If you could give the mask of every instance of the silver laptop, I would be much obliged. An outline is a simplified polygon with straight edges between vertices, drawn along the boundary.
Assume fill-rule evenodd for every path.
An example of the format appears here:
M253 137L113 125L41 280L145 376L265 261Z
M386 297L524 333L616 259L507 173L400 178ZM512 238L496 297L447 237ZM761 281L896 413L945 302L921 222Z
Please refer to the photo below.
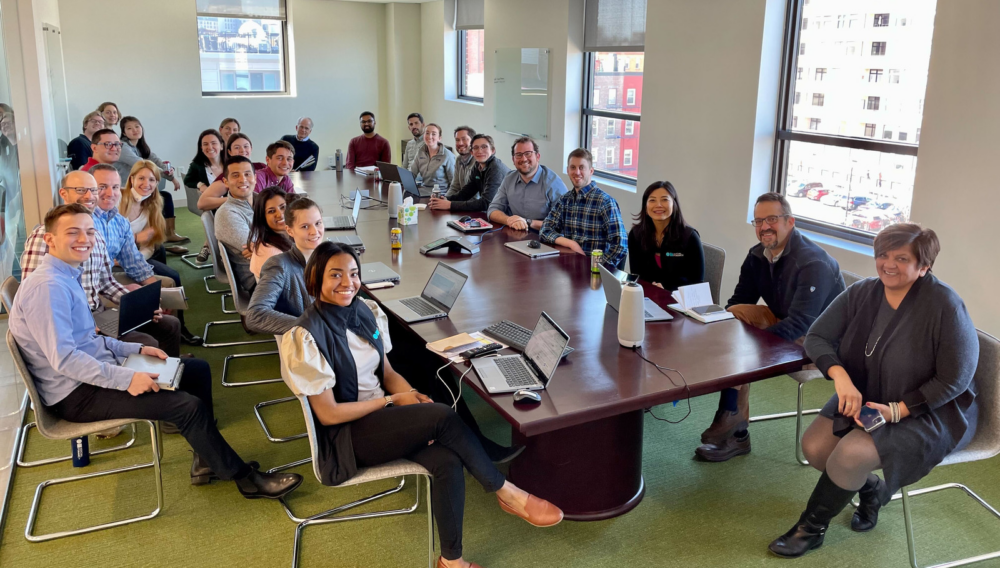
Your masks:
M446 317L455 303L469 276L439 261L420 296L385 302L384 307L398 316L406 322L410 323Z
M352 247L359 254L363 254L365 251L365 247L361 238L356 235L348 235L346 236L340 236L328 237L326 240L333 242L345 244Z
M362 194L356 191L354 194L354 201L352 215L348 216L344 215L333 217L324 217L323 220L325 230L344 230L356 228L358 218L362 200Z
M571 338L543 311L523 353L519 355L514 355L473 359L472 364L486 389L492 394L512 392L523 389L528 390L541 390L547 387Z
M366 285L384 282L390 282L398 284L400 281L400 275L383 263L378 262L372 263L363 263L360 269L360 276L362 284Z
M118 308L108 309L93 314L96 325L102 334L116 339L152 321L156 311L159 307L162 282L158 280L121 296Z
M533 259L551 256L558 256L561 252L556 249L539 242L539 248L532 248L528 246L530 240L510 242L505 243L505 247Z
M621 279L602 264L599 265L602 281L607 303L617 312L619 311L620 302L622 293L622 283ZM659 306L649 298L645 296L644 301L644 321L650 322L661 321L668 321L674 319L669 313Z

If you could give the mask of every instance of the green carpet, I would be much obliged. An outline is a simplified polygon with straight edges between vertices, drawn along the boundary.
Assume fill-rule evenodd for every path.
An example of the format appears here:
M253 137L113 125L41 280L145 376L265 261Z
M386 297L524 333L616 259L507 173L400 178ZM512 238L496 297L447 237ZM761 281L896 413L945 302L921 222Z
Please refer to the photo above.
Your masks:
M773 421L752 426L753 454L719 465L691 460L700 433L710 421L716 402L713 396L692 400L692 415L677 426L646 417L644 448L645 499L633 512L613 520L589 523L565 522L551 529L537 529L500 511L494 499L469 478L464 530L466 558L488 567L531 566L587 568L634 566L714 566L751 567L782 564L765 550L768 542L794 524L819 474L794 462L794 420ZM157 519L38 545L25 541L23 534L35 488L42 480L76 474L68 463L16 470L8 519L0 543L0 566L24 568L59 566L144 567L289 566L295 527L276 502L243 500L232 483L218 482L201 488L189 485L190 452L181 436L165 436L163 467L165 507ZM424 506L412 515L314 527L304 531L302 566L424 566L426 550ZM46 489L36 532L59 531L145 513L155 508L151 469L53 487ZM1000 547L1000 526L985 510L955 491L914 498L914 520L922 565L988 552ZM268 442L253 415L253 404L289 395L283 384L224 389L219 384L224 356L235 350L198 348L193 352L211 363L215 379L215 408L223 434L244 458L258 460L267 467L300 459L309 453L305 439L279 445ZM861 535L849 531L850 511L835 519L823 547L794 564L798 566L904 567L908 565L901 503L888 505L875 531ZM171 256L170 264L180 271L190 297L187 325L199 335L208 320L234 319L219 312L219 295L207 295L200 279L210 271L196 271ZM922 486L954 481L968 484L989 502L1000 503L995 461L940 468L921 482ZM361 496L363 490L322 488L307 465L298 469L307 479L290 501L300 515L316 513ZM795 382L780 376L753 386L753 414L795 409ZM149 460L148 432L141 432L137 445L128 451L93 458L89 471ZM295 403L267 408L265 418L278 435L303 431L301 412ZM465 394L485 431L499 441L509 441L509 426L471 392ZM276 356L238 361L229 380L278 377ZM46 441L33 432L28 444L27 460L65 453L68 443ZM192 252L199 249L204 236L199 220L187 211L179 211L178 231L192 237ZM809 407L820 406L832 393L831 385L818 381L805 387ZM376 503L380 507L401 507L414 497L412 482L405 491ZM656 408L656 414L676 419L684 415L686 403ZM244 336L239 326L212 330L213 341ZM240 352L265 351L272 345L241 347Z

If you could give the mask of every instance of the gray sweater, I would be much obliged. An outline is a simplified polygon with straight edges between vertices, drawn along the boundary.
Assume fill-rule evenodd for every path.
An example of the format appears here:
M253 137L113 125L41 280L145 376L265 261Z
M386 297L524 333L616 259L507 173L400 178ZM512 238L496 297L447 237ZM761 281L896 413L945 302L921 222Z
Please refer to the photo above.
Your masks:
M122 146L119 160L113 165L121 176L123 188L127 180L133 165L142 158L139 154L138 150L124 135L121 139ZM165 165L154 152L150 152L149 160L154 162L161 171L161 177L169 181L173 181L174 176L166 173Z
M283 334L293 327L305 308L314 301L307 293L304 278L304 272L306 261L302 253L294 245L289 251L270 257L263 265L260 278L249 305L245 318L247 328L254 332L274 334Z
M428 148L424 145L420 146L414 159L409 168L410 172L421 177L421 185L418 186L422 196L430 195L430 189L436 184L442 193L447 192L454 176L455 166L455 155L442 144L439 144L437 154L431 158Z
M222 243L227 251L237 284L245 291L252 292L256 284L256 279L250 269L250 260L243 257L242 252L248 240L253 214L253 209L250 202L229 196L224 204L217 209L215 216L215 232L217 240Z
M448 189L446 196L449 200L454 195L461 191L469 181L474 167L478 164L471 153L466 155L457 155L455 163L455 173L451 184Z

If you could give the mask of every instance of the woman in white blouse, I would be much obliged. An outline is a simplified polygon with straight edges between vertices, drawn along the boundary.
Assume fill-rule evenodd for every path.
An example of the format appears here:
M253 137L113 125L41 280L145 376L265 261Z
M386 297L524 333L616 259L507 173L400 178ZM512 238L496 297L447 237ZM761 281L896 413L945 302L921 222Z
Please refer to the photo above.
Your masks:
M308 397L317 425L318 446L317 461L324 485L338 485L353 476L360 467L371 467L405 457L429 469L434 478L433 509L438 525L442 553L437 568L476 567L462 558L462 525L465 495L464 468L488 491L496 493L501 508L537 526L553 526L562 520L562 511L550 503L530 495L507 481L488 458L475 436L453 410L416 391L391 365L384 354L392 349L387 319L375 302L355 298L361 286L359 271L360 261L351 246L325 241L313 252L304 272L308 293L317 300L282 338L280 346L283 374L295 394Z
M292 241L286 233L285 213L287 202L286 193L278 187L269 187L260 192L255 198L253 207L254 211L246 249L251 252L250 263L250 270L259 282L261 269L264 263L268 258L289 250L292 246Z

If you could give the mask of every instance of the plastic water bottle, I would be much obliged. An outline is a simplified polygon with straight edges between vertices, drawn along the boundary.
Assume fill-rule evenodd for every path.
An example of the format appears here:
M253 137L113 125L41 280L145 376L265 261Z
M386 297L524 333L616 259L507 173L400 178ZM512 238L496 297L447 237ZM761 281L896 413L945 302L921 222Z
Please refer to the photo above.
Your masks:
M433 188L432 189L432 197L436 198L440 198L441 196L438 184L434 184Z

